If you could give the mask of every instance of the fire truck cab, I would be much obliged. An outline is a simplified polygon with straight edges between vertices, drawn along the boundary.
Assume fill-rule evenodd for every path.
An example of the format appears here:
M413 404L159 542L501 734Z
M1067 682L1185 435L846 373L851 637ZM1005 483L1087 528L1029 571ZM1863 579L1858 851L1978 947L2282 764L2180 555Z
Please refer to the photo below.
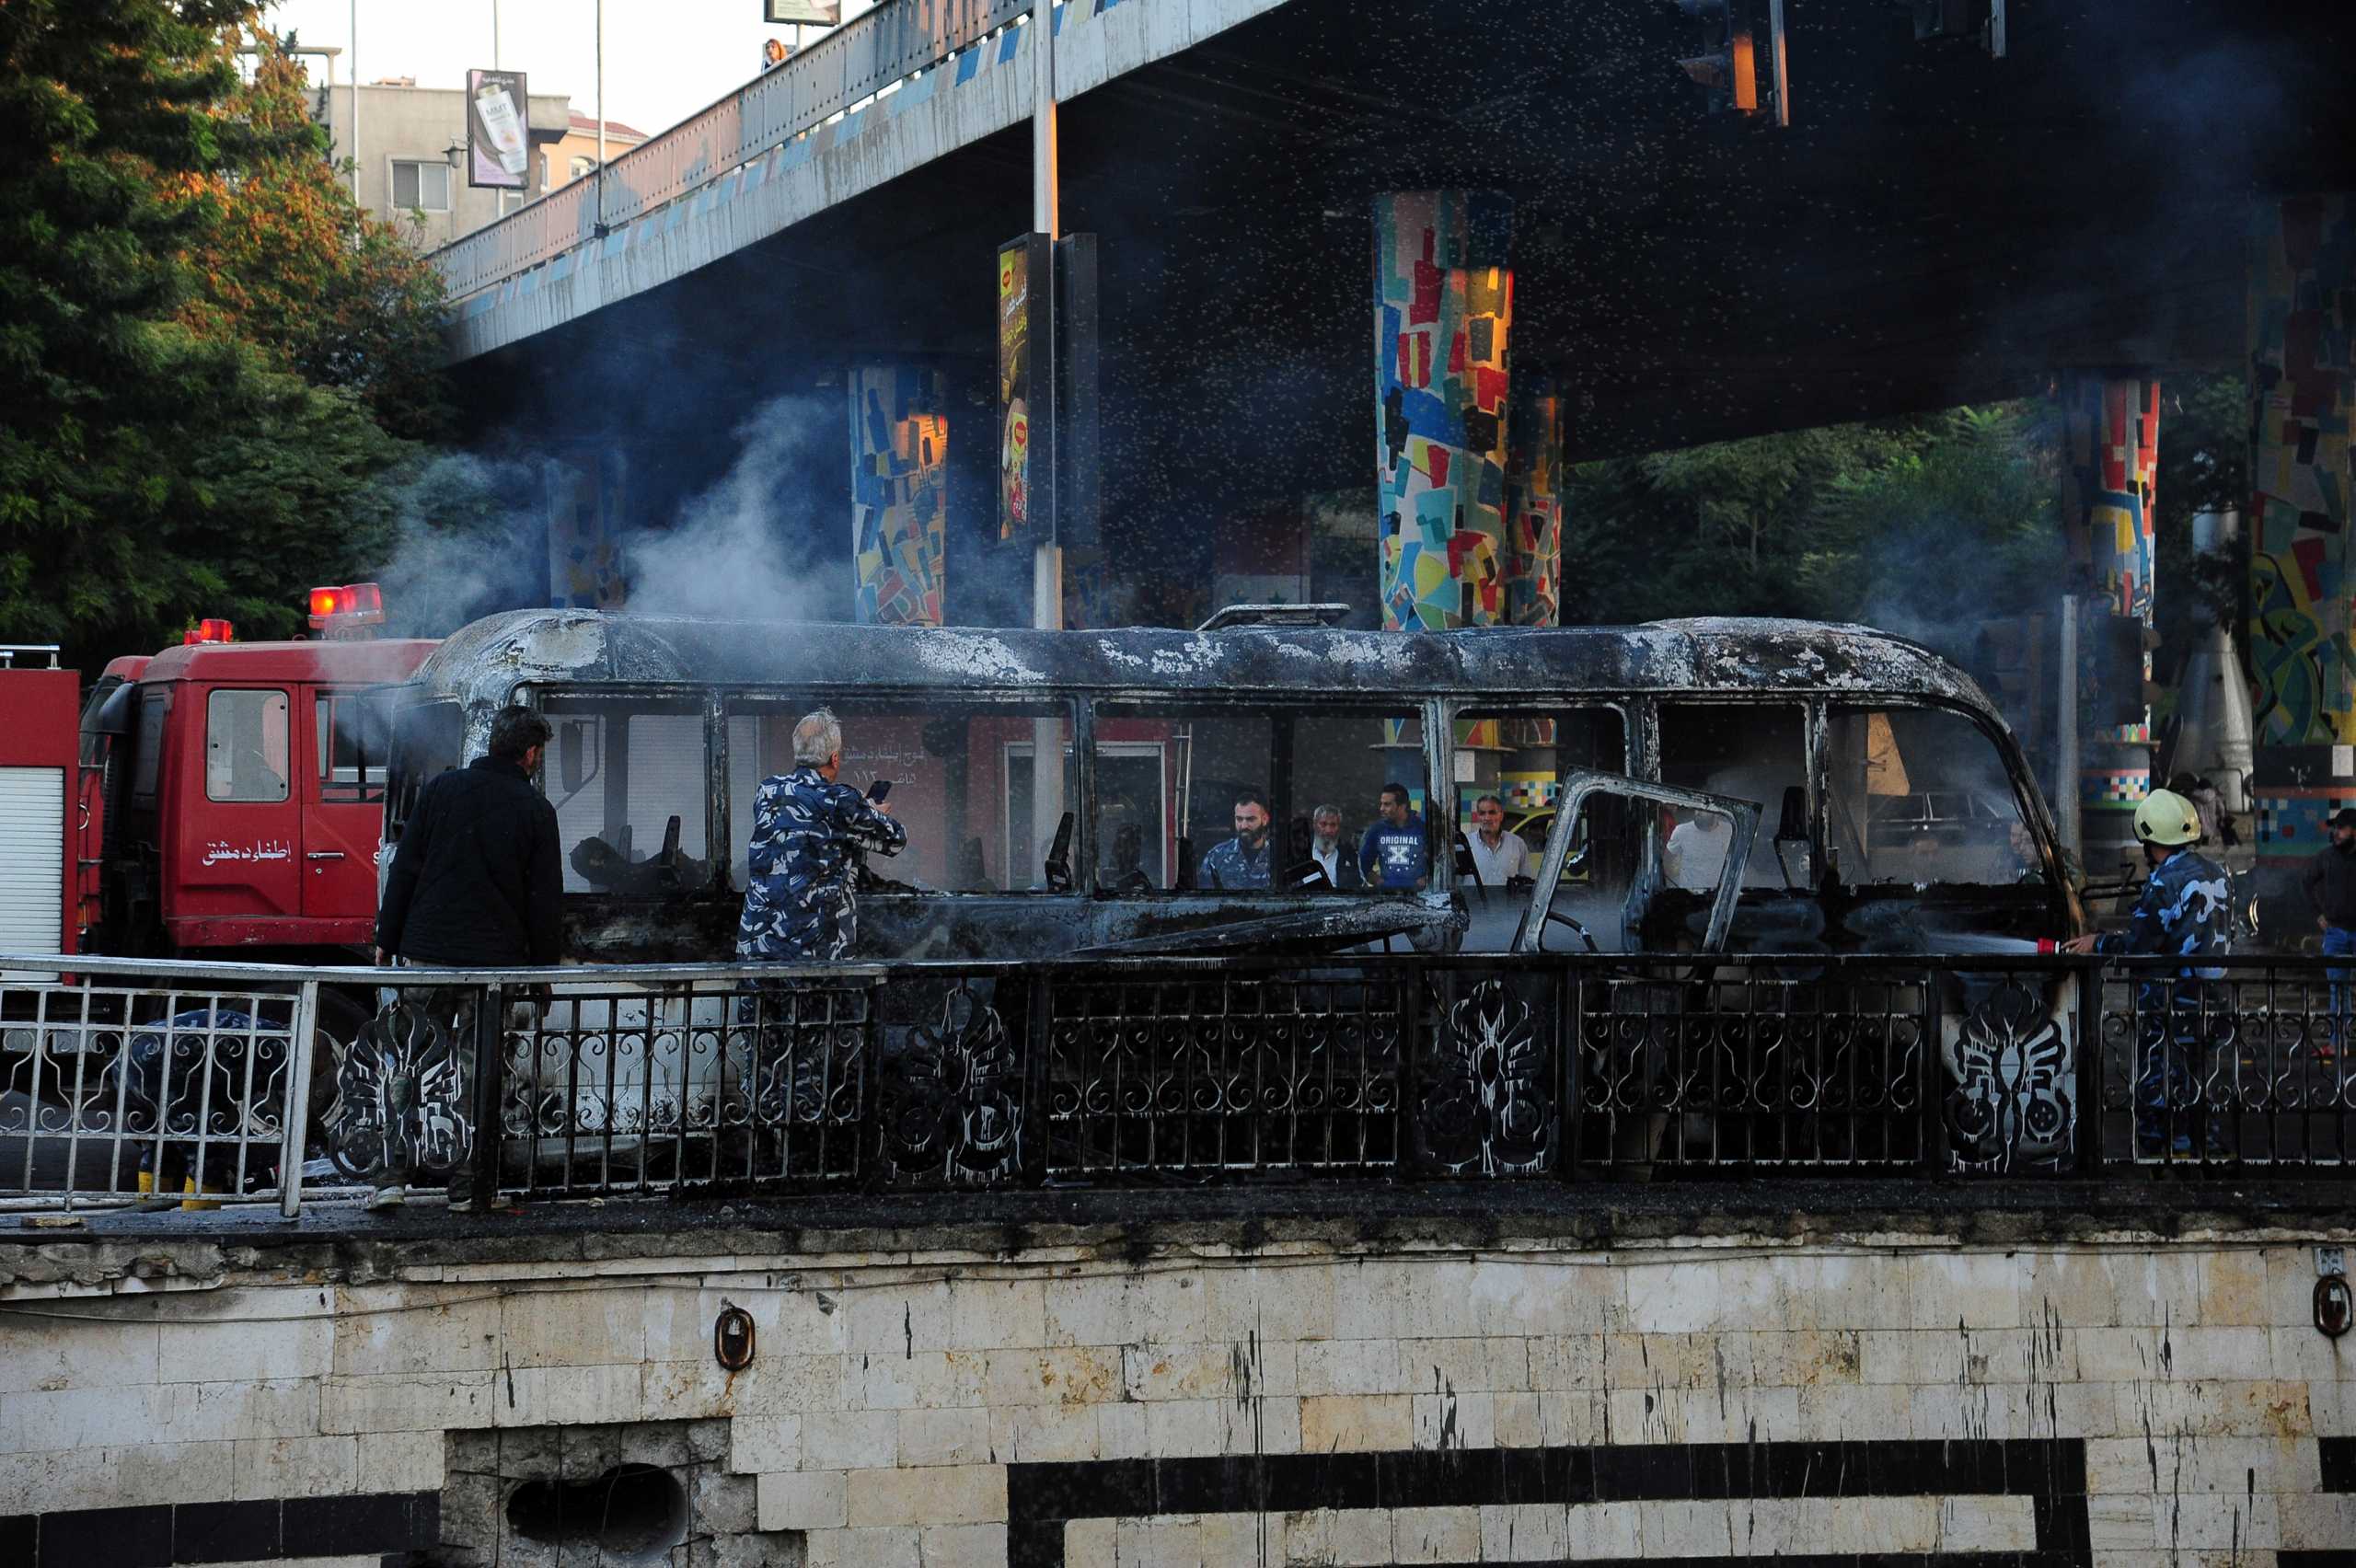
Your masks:
M143 661L115 661L94 689L82 715L82 767L100 781L88 811L84 859L95 863L95 918L87 918L87 950L146 957L235 947L242 957L321 961L324 949L367 950L373 930L385 770L382 724L364 695L374 686L408 680L435 644L423 640L269 642L193 641Z

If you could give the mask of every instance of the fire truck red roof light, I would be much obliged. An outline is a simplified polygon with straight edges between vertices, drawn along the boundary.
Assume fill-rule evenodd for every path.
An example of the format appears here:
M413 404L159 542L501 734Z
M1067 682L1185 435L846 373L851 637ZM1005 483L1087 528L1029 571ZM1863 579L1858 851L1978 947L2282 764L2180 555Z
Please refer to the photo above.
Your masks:
M236 640L233 623L224 618L204 618L183 635L183 645L196 645L211 643L226 643Z
M372 582L349 585L314 588L309 594L309 625L316 630L333 623L349 626L380 624L384 618L380 585Z

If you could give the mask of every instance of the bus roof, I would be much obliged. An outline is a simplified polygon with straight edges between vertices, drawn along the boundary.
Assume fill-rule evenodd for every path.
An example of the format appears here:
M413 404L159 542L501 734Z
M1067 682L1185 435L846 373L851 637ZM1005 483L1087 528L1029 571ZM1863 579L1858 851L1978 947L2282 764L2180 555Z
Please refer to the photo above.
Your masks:
M187 644L168 648L151 657L138 678L144 683L177 681L233 682L272 681L372 684L402 681L413 674L437 645L429 640L387 639L346 641L276 641Z
M422 685L473 705L504 703L519 685L574 683L939 690L1052 688L1188 692L1490 694L1553 692L1846 692L1949 699L1993 715L1992 706L1968 675L1922 646L1855 625L1764 619L1678 620L1629 628L1482 628L1438 635L1263 627L1198 632L1147 628L1071 631L731 621L569 610L524 610L485 618L452 633L418 673Z

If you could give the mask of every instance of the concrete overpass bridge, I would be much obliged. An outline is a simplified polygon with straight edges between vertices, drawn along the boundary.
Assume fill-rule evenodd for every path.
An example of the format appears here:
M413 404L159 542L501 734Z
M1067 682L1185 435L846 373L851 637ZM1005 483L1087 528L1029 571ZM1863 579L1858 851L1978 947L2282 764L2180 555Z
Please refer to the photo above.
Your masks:
M2289 0L2008 0L2003 57L1972 40L1919 39L1915 16L1964 6L1784 0L1789 116L1713 114L1680 62L1704 48L1687 0L1067 0L1056 12L1065 229L1098 236L1102 534L1097 578L1186 586L1078 613L1183 621L1215 583L1339 576L1368 604L1367 555L1382 549L1385 594L1445 547L1449 625L1467 533L1488 532L1503 591L1465 614L1511 614L1515 513L1544 513L1528 485L1483 498L1513 442L1479 421L1478 364L1465 370L1446 432L1397 408L1416 215L1387 203L1395 192L1461 192L1476 206L1440 220L1438 335L1469 343L1483 267L1509 268L1510 384L1547 400L1532 446L1566 460L2059 389L2074 412L2073 504L2090 578L2128 613L2148 613L2151 388L2182 371L2252 367L2263 600L2253 640L2281 744L2356 742L2356 664L2342 581L2356 260L2346 192L2356 186L2356 97L2345 89L2356 11ZM742 458L747 421L765 421L782 552L849 599L853 556L888 573L893 530L924 553L910 500L934 516L950 620L1027 619L1028 552L1002 550L996 252L1030 225L1030 0L891 0L813 51L577 184L439 254L453 288L453 353L483 445L538 452L560 430L597 504L565 503L552 549L577 561L615 518L665 520ZM923 613L922 600L872 594L860 614ZM885 375L882 425L849 417ZM1396 298L1389 319L1369 284L1388 265ZM1461 455L1444 483L1427 450Z

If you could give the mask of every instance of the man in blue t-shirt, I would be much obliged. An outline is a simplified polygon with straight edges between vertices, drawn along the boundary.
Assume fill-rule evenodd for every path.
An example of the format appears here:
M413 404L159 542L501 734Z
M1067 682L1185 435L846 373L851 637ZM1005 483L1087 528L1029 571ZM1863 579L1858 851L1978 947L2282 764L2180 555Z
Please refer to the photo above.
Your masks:
M1424 822L1411 812L1408 788L1396 783L1384 785L1380 794L1380 817L1366 831L1359 848L1359 866L1366 885L1390 890L1415 890L1426 886L1428 871L1426 839Z

